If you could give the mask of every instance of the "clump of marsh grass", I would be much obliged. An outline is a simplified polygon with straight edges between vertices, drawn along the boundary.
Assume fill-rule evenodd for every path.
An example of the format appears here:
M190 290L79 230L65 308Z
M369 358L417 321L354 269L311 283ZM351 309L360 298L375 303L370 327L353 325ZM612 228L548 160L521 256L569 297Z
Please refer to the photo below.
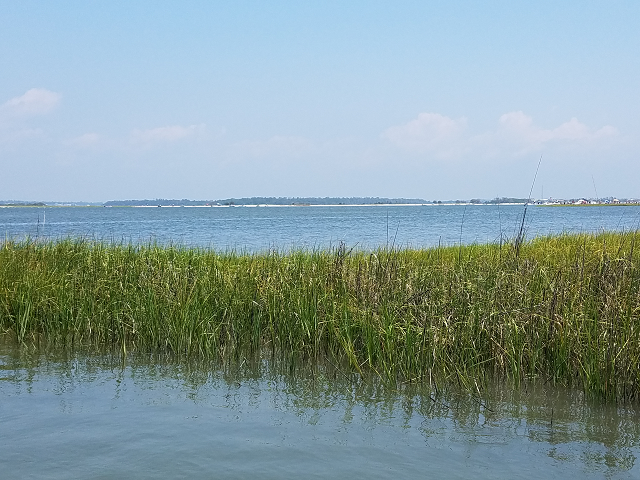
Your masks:
M633 400L640 394L640 275L637 248L640 232L550 236L522 242L512 248L495 244L432 248L427 250L383 249L369 252L349 250L343 245L328 251L319 250L249 254L146 245L104 244L80 239L46 243L5 241L0 247L0 329L28 345L45 340L66 346L88 345L142 352L166 352L195 359L250 354L284 355L304 361L312 358L334 359L360 373L371 373L396 381L454 381L470 387L495 375L519 381L535 377L580 388L603 398Z

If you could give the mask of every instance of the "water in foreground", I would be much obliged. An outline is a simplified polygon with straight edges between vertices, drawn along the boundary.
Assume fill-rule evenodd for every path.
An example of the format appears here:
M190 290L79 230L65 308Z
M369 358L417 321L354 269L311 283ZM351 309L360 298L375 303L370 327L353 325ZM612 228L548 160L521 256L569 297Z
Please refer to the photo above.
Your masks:
M4 478L281 478L470 478L640 478L640 410L592 402L574 391L541 385L520 388L492 385L478 395L460 391L437 392L425 386L407 386L393 389L336 371L332 365L296 366L267 361L254 363L240 359L226 364L174 362L167 358L35 351L18 347L9 339L0 340L0 462Z

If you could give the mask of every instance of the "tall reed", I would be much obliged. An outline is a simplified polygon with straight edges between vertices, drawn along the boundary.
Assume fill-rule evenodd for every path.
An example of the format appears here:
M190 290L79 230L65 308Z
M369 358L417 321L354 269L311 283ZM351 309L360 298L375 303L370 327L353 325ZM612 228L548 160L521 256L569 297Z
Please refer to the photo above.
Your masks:
M355 371L373 373L398 381L453 381L471 385L496 375L518 380L536 377L577 387L606 399L638 399L640 392L640 264L636 246L640 232L550 236L514 245L494 244L412 250L380 249L372 252L350 251L343 245L329 251L272 252L246 255L175 247L120 245L74 240L47 243L6 241L0 245L0 329L23 343L54 342L65 346L85 345L203 357L253 352L292 356L303 361L317 357L347 361Z

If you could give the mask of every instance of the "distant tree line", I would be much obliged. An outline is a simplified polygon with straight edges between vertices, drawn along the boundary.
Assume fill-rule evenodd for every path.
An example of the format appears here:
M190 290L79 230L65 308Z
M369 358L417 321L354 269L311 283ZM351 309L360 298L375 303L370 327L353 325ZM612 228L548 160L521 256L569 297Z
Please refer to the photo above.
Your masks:
M493 199L486 201L481 201L479 200L475 202L471 199L471 203L479 203L496 204L513 203L522 204L530 202L531 200L526 198L508 197L497 197Z
M33 207L35 206L39 207L41 206L45 206L47 205L43 202L28 202L14 201L11 201L7 202L0 202L0 206L29 206Z
M413 204L419 204L426 203L424 199L410 198L392 198L370 197L250 197L246 198L233 198L216 201L222 205L258 205L262 204L275 205L352 205L375 204L402 204L406 203Z
M376 204L420 204L427 203L425 200L416 198L393 198L371 197L247 197L243 198L232 198L216 200L161 199L147 200L119 200L109 201L104 204L106 206L196 206L219 205L324 205L353 205Z
M212 201L206 201L183 199L152 199L154 200L145 199L143 200L117 200L109 201L104 203L105 206L203 206L215 203Z

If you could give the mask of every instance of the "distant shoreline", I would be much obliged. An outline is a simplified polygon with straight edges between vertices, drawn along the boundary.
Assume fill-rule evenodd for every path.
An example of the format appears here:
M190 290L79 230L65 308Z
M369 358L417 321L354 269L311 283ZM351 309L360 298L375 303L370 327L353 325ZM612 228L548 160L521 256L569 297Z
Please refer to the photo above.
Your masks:
M372 207L391 206L408 207L423 206L428 207L451 206L485 206L508 205L525 205L518 203L510 203L490 204L466 203L444 202L439 204L429 203L384 203L362 204L264 204L224 205L196 205L192 206L188 205L160 205L156 206L152 205L138 206L131 205L125 207L140 208L231 208L283 208L318 207ZM117 208L109 206L107 208Z
M417 207L421 206L428 207L453 206L477 206L488 207L501 205L502 206L523 206L526 204L520 203L481 203L459 202L443 202L441 203L381 203L359 204L249 204L227 205L70 205L58 204L52 205L48 204L42 205L24 204L0 205L0 208L286 208L317 207L388 207L392 206L405 207ZM573 206L571 205L552 205L555 206ZM531 206L540 206L542 205L528 204Z
M0 203L0 208L240 208L319 207L388 207L392 206L405 207L413 207L422 206L427 207L450 206L481 206L485 207L498 206L514 206L551 207L639 207L640 203L628 202L610 203L538 203L534 201L526 204L521 202L508 202L482 203L467 201L443 201L439 203L428 202L420 203L396 203L392 202L360 203L287 203L276 204L268 203L250 204L246 203L236 204L220 203L192 205L176 204L171 205L165 204L148 204L144 205L126 204L109 205L108 202L104 204L73 204L55 203L51 204L41 203Z
M593 204L589 203L585 204L540 204L536 206L551 207L609 207L640 206L640 203L630 203L626 202L624 203L597 203Z

